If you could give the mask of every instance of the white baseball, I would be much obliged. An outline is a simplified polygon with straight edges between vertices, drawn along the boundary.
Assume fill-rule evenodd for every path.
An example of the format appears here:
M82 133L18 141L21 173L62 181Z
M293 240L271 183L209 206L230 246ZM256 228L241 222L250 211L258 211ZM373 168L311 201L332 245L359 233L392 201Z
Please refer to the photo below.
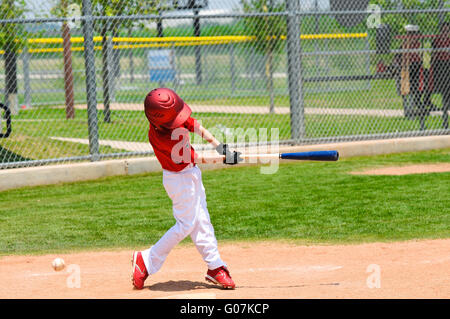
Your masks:
M52 263L52 266L55 271L59 271L65 268L65 263L63 259L61 258L55 258Z

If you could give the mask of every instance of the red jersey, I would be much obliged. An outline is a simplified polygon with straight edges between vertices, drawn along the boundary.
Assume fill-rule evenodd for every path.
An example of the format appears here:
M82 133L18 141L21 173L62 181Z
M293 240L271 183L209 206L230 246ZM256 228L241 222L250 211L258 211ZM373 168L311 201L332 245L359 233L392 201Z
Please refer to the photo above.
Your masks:
M149 137L149 141L153 148L155 154L163 169L176 172L183 170L190 163L194 163L198 155L196 154L194 149L190 143L190 139L189 132L194 132L199 123L193 117L189 117L187 121L178 128L174 129L168 129L160 130L151 124L150 124L148 136Z

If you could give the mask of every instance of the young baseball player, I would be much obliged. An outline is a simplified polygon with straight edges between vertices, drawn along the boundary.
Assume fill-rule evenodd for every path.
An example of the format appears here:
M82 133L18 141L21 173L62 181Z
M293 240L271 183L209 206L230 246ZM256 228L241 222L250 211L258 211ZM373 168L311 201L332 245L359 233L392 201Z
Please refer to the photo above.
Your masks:
M189 235L208 267L205 279L224 288L235 289L235 284L231 277L226 264L221 258L218 249L214 231L207 208L205 191L202 181L201 171L195 163L198 156L189 141L189 132L193 132L199 135L212 144L221 155L225 155L224 163L232 165L242 160L239 152L231 152L226 145L221 143L206 129L199 124L191 115L192 111L174 91L166 88L157 88L148 93L144 101L145 114L150 124L148 136L155 154L163 169L163 185L173 204L173 212L176 222L162 237L158 242L148 249L134 252L132 263L132 278L133 286L137 289L142 289L148 276L154 274L160 269L169 253L179 242Z

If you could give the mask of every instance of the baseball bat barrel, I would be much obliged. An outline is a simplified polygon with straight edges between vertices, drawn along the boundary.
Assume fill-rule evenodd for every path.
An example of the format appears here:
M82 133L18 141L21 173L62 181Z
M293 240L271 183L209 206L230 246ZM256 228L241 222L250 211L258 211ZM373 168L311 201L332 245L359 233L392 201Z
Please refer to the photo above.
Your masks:
M307 152L285 153L281 153L280 156L281 159L302 160L323 161L336 161L339 159L339 155L338 151L333 150L331 151L313 151Z

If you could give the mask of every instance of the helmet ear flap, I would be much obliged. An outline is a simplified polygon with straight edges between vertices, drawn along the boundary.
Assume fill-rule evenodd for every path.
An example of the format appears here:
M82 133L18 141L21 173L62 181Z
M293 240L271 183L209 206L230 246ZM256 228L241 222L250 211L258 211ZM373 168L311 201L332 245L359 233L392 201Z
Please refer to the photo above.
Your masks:
M162 125L164 124L157 124L153 122L149 122L158 130L161 131L170 130L164 126Z
M162 129L161 125L156 123L155 122L150 120L151 119L148 119L151 125L157 129L160 130Z

